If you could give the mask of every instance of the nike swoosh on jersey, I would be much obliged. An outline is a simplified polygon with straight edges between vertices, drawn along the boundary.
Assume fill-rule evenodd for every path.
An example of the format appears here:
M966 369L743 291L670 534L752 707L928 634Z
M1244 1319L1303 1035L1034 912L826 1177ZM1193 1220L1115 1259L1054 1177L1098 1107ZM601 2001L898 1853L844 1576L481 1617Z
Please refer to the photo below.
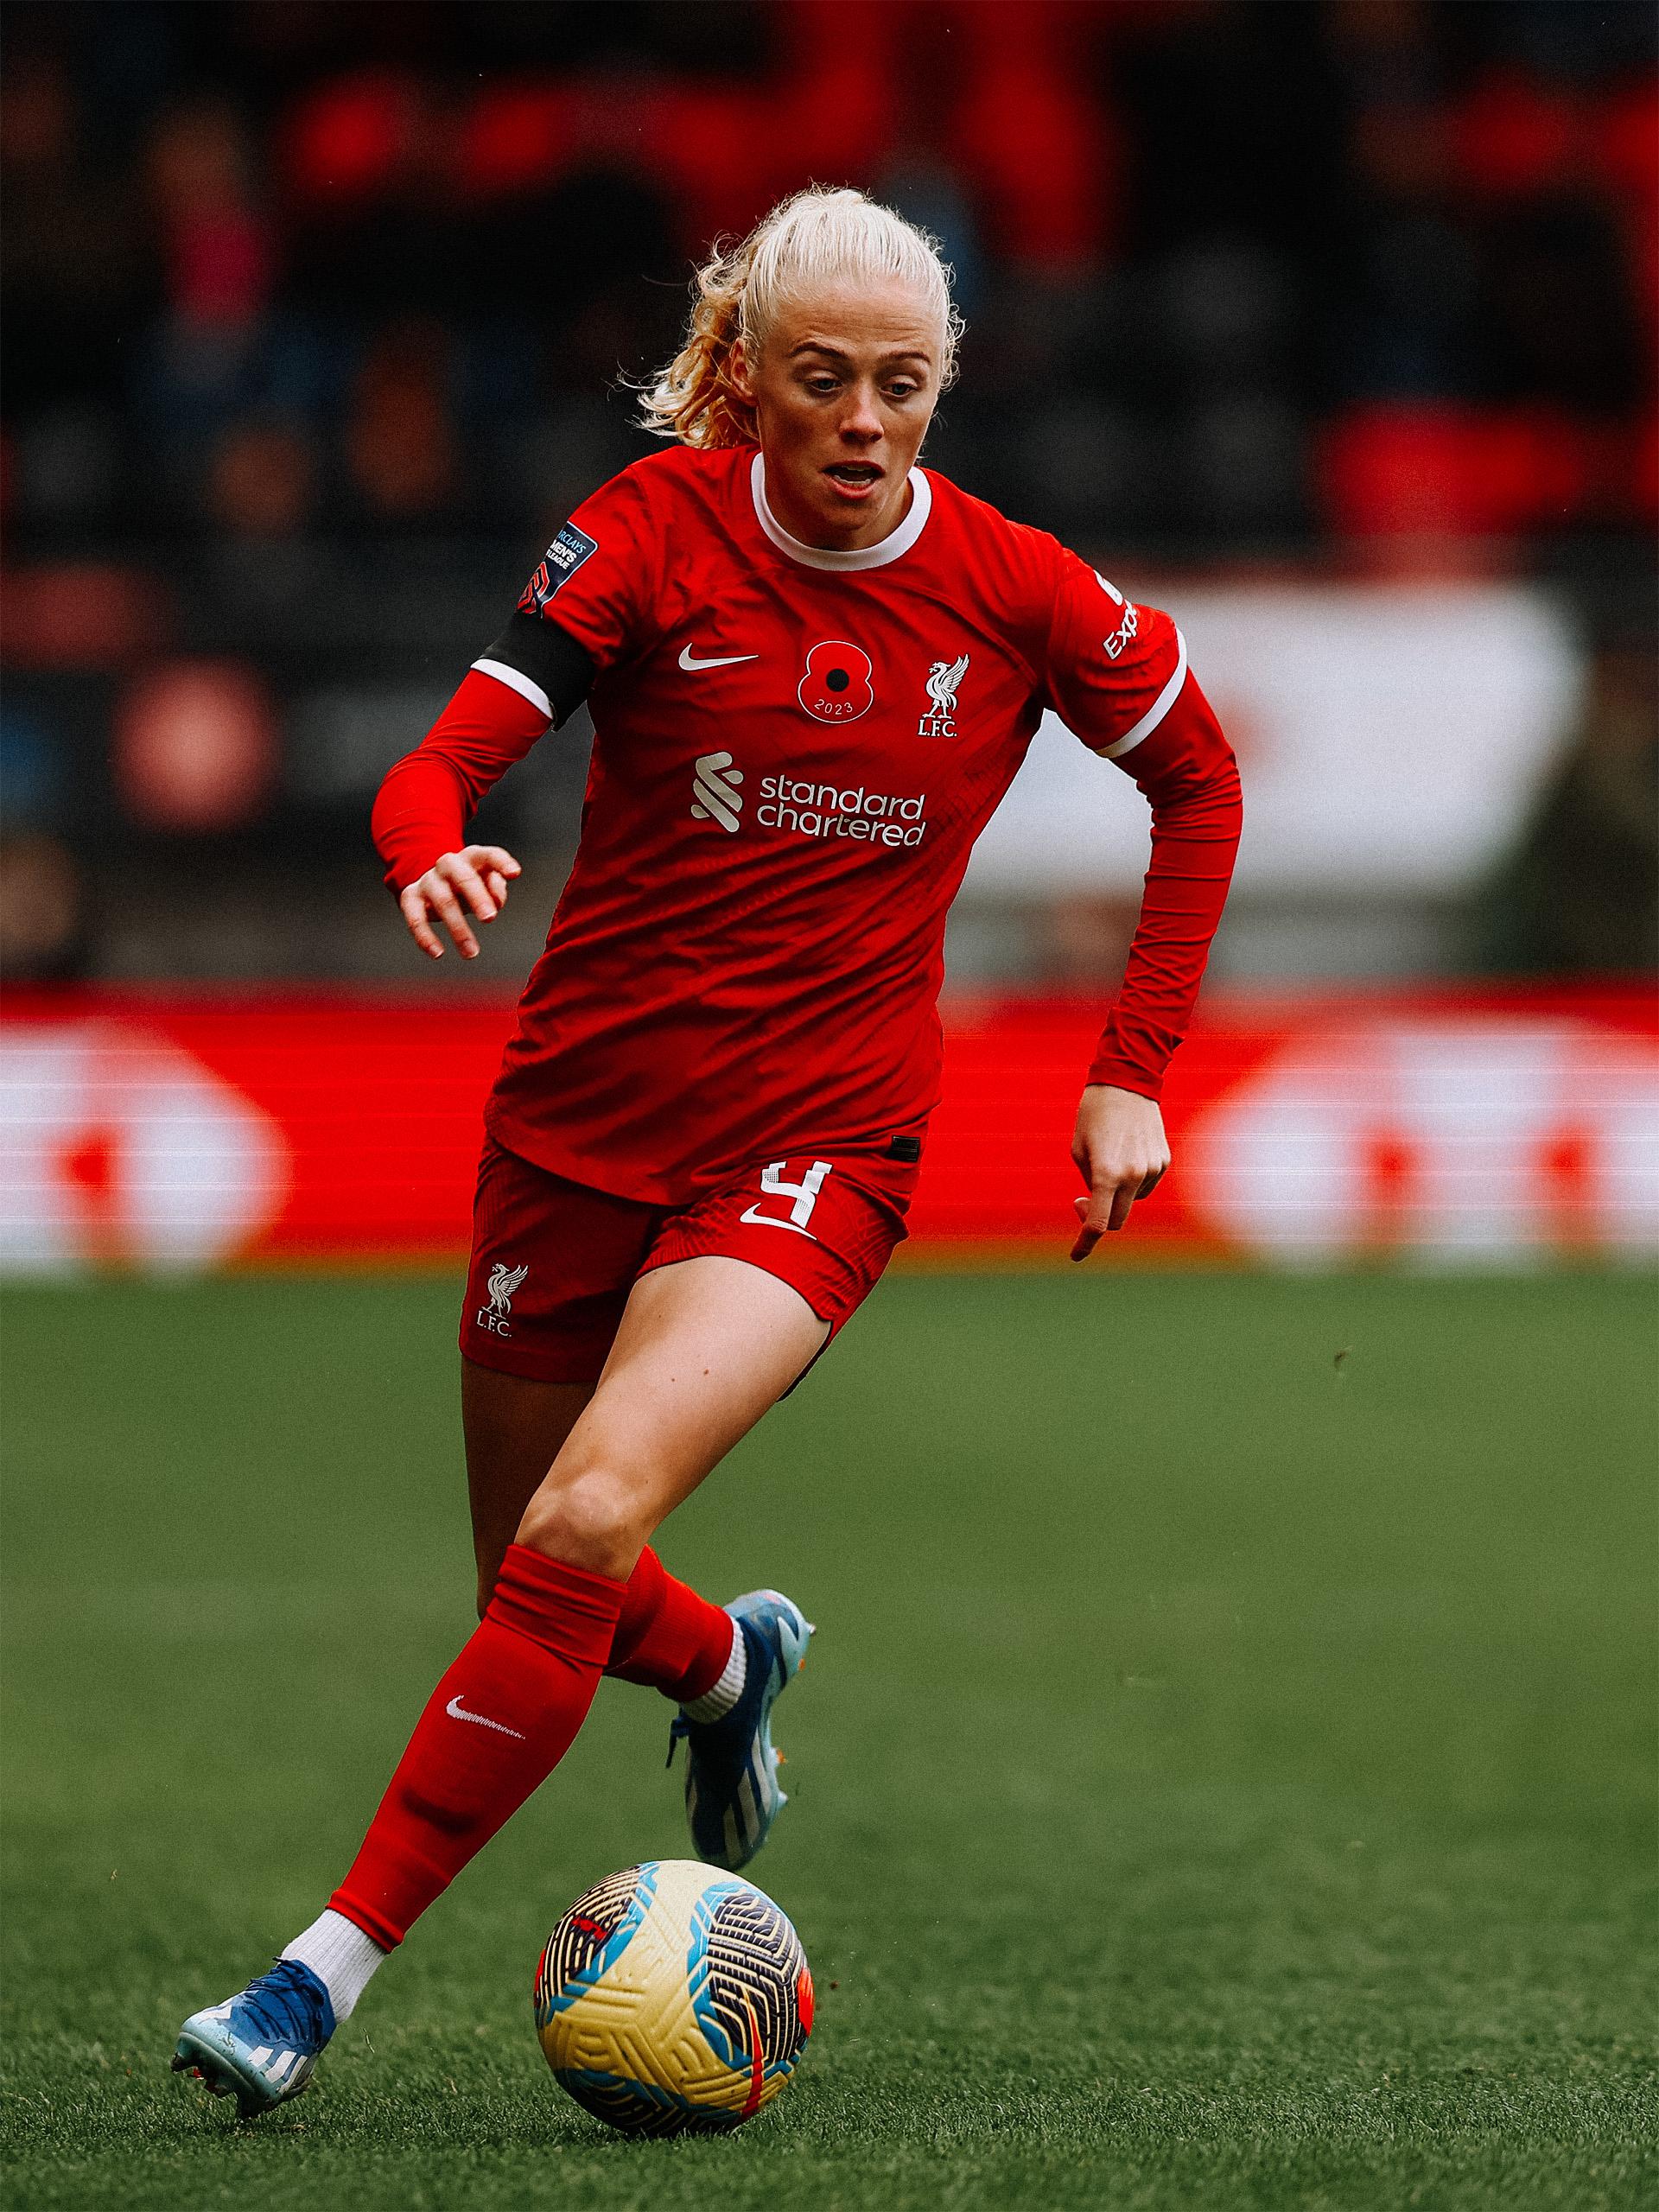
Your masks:
M688 671L713 668L748 661L760 657L756 654L698 658L693 656L690 644L682 649L677 664L681 670Z
M448 1701L445 1709L448 1715L459 1720L473 1723L508 1735L520 1740L528 1740L522 1732L512 1729L506 1725L465 1709L461 1704L460 1695L456 1694Z

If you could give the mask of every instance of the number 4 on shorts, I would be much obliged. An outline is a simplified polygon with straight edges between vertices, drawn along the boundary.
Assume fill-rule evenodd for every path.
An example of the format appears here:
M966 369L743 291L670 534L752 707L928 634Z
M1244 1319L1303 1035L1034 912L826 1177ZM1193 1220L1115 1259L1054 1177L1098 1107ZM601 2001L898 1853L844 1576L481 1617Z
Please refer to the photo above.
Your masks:
M747 1209L741 1217L743 1223L791 1230L817 1241L807 1226L824 1181L832 1171L832 1163L815 1160L798 1184L783 1179L786 1161L781 1160L766 1166L760 1177L762 1195L790 1198L793 1201L787 1220L761 1213L758 1204Z

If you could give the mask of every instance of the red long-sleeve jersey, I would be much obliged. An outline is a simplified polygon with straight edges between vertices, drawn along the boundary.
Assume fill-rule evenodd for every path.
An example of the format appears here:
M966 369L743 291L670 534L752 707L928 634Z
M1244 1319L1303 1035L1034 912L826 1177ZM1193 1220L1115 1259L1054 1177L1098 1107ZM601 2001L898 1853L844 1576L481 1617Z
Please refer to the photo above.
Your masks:
M771 513L759 452L671 448L632 466L585 502L549 548L520 601L519 632L534 641L546 622L588 657L595 741L576 861L526 990L486 1120L501 1144L553 1172L626 1197L676 1205L756 1160L920 1132L938 1093L944 922L976 836L1008 787L1046 707L1135 780L1152 804L1153 855L1128 969L1086 1078L1155 1096L1187 1021L1230 881L1242 817L1236 764L1166 613L1132 603L1047 534L1011 522L931 471L912 470L906 519L876 547L832 552L795 542ZM374 836L396 888L459 846L478 798L545 730L556 709L536 653L514 650L512 632L469 674L424 744L389 772L374 810Z

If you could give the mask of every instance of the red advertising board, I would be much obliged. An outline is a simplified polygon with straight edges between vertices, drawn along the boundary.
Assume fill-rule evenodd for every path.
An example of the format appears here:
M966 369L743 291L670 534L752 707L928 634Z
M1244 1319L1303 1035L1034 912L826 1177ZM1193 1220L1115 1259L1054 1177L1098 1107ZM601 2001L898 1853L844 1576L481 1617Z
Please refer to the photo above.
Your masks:
M1306 1265L1389 1251L1490 1264L1554 1254L1645 1255L1659 1249L1659 1020L1648 989L1508 990L1461 984L1438 991L1281 996L1211 993L1172 1074L1165 1108L1176 1166L1155 1197L1136 1210L1128 1244L1147 1256L1208 1255ZM508 1004L339 994L224 998L73 993L13 997L0 1030L0 1268L27 1273L105 1264L188 1269L239 1263L407 1262L457 1253L465 1243L482 1105L512 1018ZM1064 1255L1073 1223L1070 1127L1100 1010L1082 1001L1001 996L947 1002L945 1095L931 1131L908 1258Z

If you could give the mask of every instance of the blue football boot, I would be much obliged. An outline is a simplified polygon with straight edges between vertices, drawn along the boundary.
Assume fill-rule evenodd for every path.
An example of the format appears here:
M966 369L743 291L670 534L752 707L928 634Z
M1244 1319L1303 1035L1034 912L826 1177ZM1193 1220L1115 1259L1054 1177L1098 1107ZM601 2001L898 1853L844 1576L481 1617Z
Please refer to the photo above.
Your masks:
M194 2013L181 2027L171 2070L194 2070L214 2095L235 2095L240 2119L250 2119L299 2093L307 2084L319 2055L334 2031L335 2018L326 1986L311 1969L296 1960L280 1960L230 2000Z
M681 1739L688 1745L685 1799L693 1847L702 1861L734 1872L747 1864L764 1845L779 1810L788 1801L777 1779L780 1757L771 1742L770 1715L773 1703L803 1665L813 1629L797 1605L777 1591L763 1590L741 1596L725 1608L738 1624L746 1645L747 1669L744 1689L731 1711L714 1721L698 1722L682 1713L671 1727L670 1763Z

